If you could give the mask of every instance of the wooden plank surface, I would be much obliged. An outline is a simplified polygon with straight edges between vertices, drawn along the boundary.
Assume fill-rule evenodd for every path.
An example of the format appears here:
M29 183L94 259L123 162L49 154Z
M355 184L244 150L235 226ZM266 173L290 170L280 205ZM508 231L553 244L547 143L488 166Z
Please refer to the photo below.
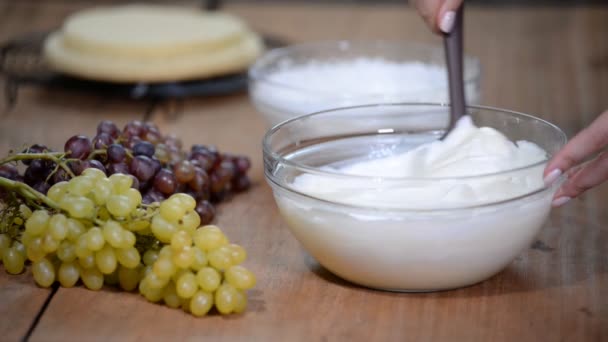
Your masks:
M555 209L534 246L520 255L504 272L483 283L461 290L424 294L396 294L358 288L331 275L306 254L279 217L270 190L263 180L260 140L266 128L244 93L210 99L197 98L186 101L181 116L169 117L159 112L152 116L163 132L180 134L187 145L197 142L217 144L222 149L252 156L254 188L220 207L218 224L227 230L229 237L246 247L250 257L246 264L258 275L258 285L250 295L251 307L243 316L194 318L183 313L146 302L142 297L110 290L60 289L54 294L30 338L35 341L132 340L196 340L204 337L214 340L433 340L526 341L549 340L579 341L608 339L608 217L605 207L608 191L606 184L561 209ZM535 114L560 125L569 133L577 132L608 106L608 8L553 8L549 7L493 9L488 7L467 9L466 51L479 57L483 66L483 103ZM414 13L397 5L383 6L280 4L234 4L227 9L246 18L257 30L282 36L293 42L354 38L404 39L438 44L441 40L429 34ZM76 131L91 135L98 120L106 118L122 123L141 116L146 106L139 102L31 88L22 91L16 108L0 119L0 153L25 142L43 141L59 149L67 137ZM40 4L0 1L0 39L33 29L56 26L65 14L83 3L55 2ZM46 297L24 277L11 278L0 276L0 303L13 303L0 310L16 324L0 324L0 336L34 318ZM18 312L19 291L24 291L30 301ZM23 329L16 329L11 337L23 336ZM26 27L20 23L25 17L32 18ZM23 322L18 321L16 312L25 317Z

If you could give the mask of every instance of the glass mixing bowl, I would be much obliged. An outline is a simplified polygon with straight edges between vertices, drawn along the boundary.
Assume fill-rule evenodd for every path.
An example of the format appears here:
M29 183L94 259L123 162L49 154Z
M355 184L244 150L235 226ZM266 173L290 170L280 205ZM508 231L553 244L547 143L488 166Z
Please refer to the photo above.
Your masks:
M249 92L253 103L269 124L273 125L290 118L332 108L376 103L407 102L425 102L448 103L448 98L444 51L442 47L438 47L408 42L390 41L330 41L300 44L272 50L259 58L249 70ZM464 73L467 104L479 104L480 63L476 58L465 57Z
M485 280L503 269L524 249L532 243L550 212L551 200L562 179L547 187L543 182L542 174L548 158L565 144L566 136L557 126L532 116L507 110L476 106L469 107L468 112L476 125L495 128L513 141L526 140L536 144L547 152L547 159L501 172L462 177L424 178L387 178L346 174L325 167L343 165L355 161L395 155L420 144L438 139L443 133L449 108L439 104L379 104L335 109L288 120L270 130L263 139L265 177L272 188L279 211L293 234L310 254L325 268L344 279L367 287L396 291L430 291L457 288ZM469 202L465 205L445 206L420 205L414 196L389 206L382 200L396 190L434 184L438 182L452 186L488 184L507 181L509 193L496 194L496 200L482 203ZM319 181L319 192L309 193L294 185L294 178L313 174ZM363 205L351 201L353 194L380 199ZM323 188L345 190L341 193L326 196Z

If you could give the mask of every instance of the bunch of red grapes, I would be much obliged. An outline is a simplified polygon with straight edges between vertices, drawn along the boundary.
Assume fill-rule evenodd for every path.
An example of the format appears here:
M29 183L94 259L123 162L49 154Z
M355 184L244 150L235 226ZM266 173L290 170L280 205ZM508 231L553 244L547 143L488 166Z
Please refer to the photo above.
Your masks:
M141 192L144 203L160 202L174 193L187 193L197 200L196 210L201 218L201 224L211 223L215 215L214 204L221 201L231 194L249 189L250 183L247 173L250 167L250 160L245 156L220 153L214 146L193 145L189 151L183 151L181 140L171 135L163 136L156 125L149 122L133 121L128 123L121 132L112 121L101 121L97 127L97 135L92 139L82 135L76 135L67 140L64 147L66 162L73 174L79 176L86 168L96 168L108 175L119 173L131 175L134 180L133 187ZM17 168L10 164L0 165L0 177L23 181L44 195L53 184L71 179L69 173L52 161L47 159L21 160L27 166L24 173L20 175ZM29 147L23 152L30 153L47 153L52 151L45 146L36 144Z

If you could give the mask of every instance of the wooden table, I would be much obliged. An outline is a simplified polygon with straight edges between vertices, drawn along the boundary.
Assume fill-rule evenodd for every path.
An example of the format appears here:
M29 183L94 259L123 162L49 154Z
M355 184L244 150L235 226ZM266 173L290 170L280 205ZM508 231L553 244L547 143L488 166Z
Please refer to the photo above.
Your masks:
M424 294L401 294L373 291L353 286L327 273L301 248L277 213L270 191L263 178L260 141L266 127L244 93L214 98L196 98L185 101L183 113L172 119L159 110L151 118L164 131L179 134L187 145L197 142L217 144L223 150L244 153L252 157L254 186L250 191L221 206L217 222L233 240L245 246L250 255L247 265L258 275L259 283L250 294L250 308L243 316L194 318L180 311L148 303L140 296L108 289L96 292L80 288L50 290L36 287L29 272L19 276L0 275L0 340L64 341L117 340L208 340L317 341L353 340L376 341L432 340L497 341L573 341L608 340L608 187L604 185L560 209L553 210L536 243L517 258L504 272L481 284L459 290ZM466 32L466 51L479 57L483 66L483 103L534 114L558 124L571 134L581 129L608 106L608 7L572 8L562 7L504 8L468 8ZM440 40L429 33L414 12L398 5L327 5L285 4L276 3L229 5L227 9L247 19L257 30L278 35L294 42L347 38L405 39L439 44ZM22 87L16 108L0 117L0 152L5 155L9 149L38 141L61 149L66 138L77 132L91 136L99 119L110 119L121 125L132 119L141 119L147 105L141 102L32 87ZM45 2L0 0L0 42L32 30L42 30L57 26L68 12L88 5L82 1L53 1Z

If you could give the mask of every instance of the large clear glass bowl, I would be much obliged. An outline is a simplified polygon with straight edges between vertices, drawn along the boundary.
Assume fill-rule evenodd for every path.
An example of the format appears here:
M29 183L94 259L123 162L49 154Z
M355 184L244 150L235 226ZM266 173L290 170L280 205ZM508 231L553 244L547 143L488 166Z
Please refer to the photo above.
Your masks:
M399 41L328 41L299 44L272 50L260 57L249 70L249 92L254 105L270 125L298 116L333 108L378 103L413 102L447 103L449 98L448 93L444 51L442 47ZM464 64L465 90L468 104L480 104L480 62L475 58L466 56ZM306 74L293 74L294 70L301 70L306 67L310 68Z
M562 179L547 187L543 182L542 174L548 158L565 144L566 136L557 126L533 116L506 110L474 106L468 107L468 112L476 125L494 127L513 141L526 140L536 144L547 152L546 160L496 173L464 177L415 179L349 175L325 169L325 165L339 165L359 160L395 155L422 143L438 139L446 126L448 107L438 104L383 104L342 108L299 117L282 123L269 131L263 141L265 176L271 187L280 212L294 236L321 265L342 278L367 287L397 291L430 291L456 288L476 283L488 278L505 268L520 252L532 243L550 212L551 200ZM513 192L494 201L446 207L418 206L415 198L407 198L391 207L380 201L365 205L349 202L348 190L343 197L329 197L303 192L294 185L294 178L303 175L314 175L323 179L325 186L347 188L352 185L357 192L380 198L400 187L417 186L439 182L455 185L502 181L513 185ZM517 187L523 180L537 185L530 187Z

